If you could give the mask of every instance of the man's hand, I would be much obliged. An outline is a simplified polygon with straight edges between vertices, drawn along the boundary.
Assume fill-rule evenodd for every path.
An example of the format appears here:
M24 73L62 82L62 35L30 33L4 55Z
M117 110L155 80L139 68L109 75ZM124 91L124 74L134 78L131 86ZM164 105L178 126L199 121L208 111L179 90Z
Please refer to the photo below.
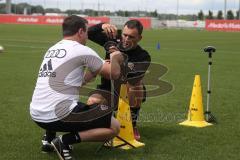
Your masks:
M110 79L115 80L119 78L121 74L121 64L123 63L124 59L124 58L123 54L119 51L116 51L110 54L110 61L105 61L105 62L102 67L100 71L99 70L100 75L107 79Z
M105 23L106 24L102 24L102 28L106 34L109 39L115 39L117 35L117 27L116 26L111 24Z
M110 55L110 59L113 64L113 60L115 62L118 62L118 64L122 64L124 60L124 58L123 54L119 51L114 51L116 52L112 52Z

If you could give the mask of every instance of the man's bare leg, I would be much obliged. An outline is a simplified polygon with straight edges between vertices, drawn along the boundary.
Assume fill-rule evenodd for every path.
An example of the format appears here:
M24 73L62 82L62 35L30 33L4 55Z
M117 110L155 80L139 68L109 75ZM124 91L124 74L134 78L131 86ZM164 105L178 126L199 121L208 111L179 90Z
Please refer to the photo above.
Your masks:
M80 136L82 141L89 141L87 142L96 141L104 141L109 140L113 138L118 135L118 134L120 130L120 125L118 121L113 117L112 116L111 123L111 127L109 128L98 128L84 131L80 132L79 131L79 136Z

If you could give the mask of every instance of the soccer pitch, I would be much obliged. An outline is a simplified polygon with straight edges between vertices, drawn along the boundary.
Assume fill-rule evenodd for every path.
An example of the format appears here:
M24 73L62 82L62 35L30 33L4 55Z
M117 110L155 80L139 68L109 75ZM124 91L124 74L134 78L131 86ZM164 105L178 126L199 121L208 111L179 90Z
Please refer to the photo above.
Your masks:
M217 160L221 159L226 160L237 160L240 156L240 143L239 139L240 127L238 118L240 117L240 85L238 79L240 76L240 33L226 32L209 32L198 30L171 30L163 29L161 30L148 30L144 32L143 39L140 44L152 55L152 62L161 64L167 67L168 71L161 79L170 83L174 86L172 91L166 94L147 99L147 102L143 104L138 125L141 133L141 141L145 143L146 147L126 151L118 149L103 149L99 152L95 153L101 143L83 143L75 145L73 154L77 159L86 160L178 160L201 160L206 159ZM0 158L10 160L16 159L43 160L58 159L56 153L46 154L42 154L40 151L43 130L36 125L31 119L29 113L29 105L35 84L39 68L43 55L48 48L57 41L61 39L61 28L56 26L14 25L6 25L0 24L0 45L4 46L5 50L0 56L0 82L1 86L0 99L0 147L1 151ZM197 128L181 126L177 124L185 120L189 104L195 74L200 74L202 85L204 109L206 109L206 100L208 57L203 51L203 48L208 45L216 46L217 51L213 54L212 76L211 84L212 91L210 104L211 110L214 115L218 120L218 124L204 128ZM92 47L104 57L104 52L102 48L88 41L88 46ZM156 49L158 41L160 44L160 50Z

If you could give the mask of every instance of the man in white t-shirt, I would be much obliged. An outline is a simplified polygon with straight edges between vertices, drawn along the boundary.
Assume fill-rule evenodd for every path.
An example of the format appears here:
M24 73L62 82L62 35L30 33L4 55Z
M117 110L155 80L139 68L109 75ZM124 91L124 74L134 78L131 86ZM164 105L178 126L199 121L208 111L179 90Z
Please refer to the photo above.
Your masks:
M60 158L69 160L73 158L70 156L71 145L83 141L105 141L111 139L117 135L120 127L119 123L112 115L113 108L104 104L99 104L87 105L79 101L79 92L81 86L89 81L98 74L109 79L117 79L120 75L120 66L123 62L123 55L118 51L111 54L110 61L106 62L99 57L96 52L85 45L87 40L87 21L83 18L74 15L66 18L63 23L62 28L64 37L61 41L50 47L44 56L38 75L37 81L30 106L30 113L33 120L42 128L46 130L46 133L42 141L43 142L42 151L47 152L52 151L54 148ZM56 132L69 132L67 133L56 137Z

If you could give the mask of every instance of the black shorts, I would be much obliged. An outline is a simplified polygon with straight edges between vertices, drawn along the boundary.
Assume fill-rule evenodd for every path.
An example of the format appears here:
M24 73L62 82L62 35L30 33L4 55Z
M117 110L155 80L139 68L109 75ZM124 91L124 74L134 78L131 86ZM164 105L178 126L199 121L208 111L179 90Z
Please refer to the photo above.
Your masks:
M78 103L78 104L68 116L61 120L60 120L53 122L47 123L37 122L35 121L41 128L52 131L61 132L76 132L83 131L91 129L100 128L110 128L111 124L112 110L113 109L105 105L100 105L96 104L92 105L89 106L83 103L79 102Z

